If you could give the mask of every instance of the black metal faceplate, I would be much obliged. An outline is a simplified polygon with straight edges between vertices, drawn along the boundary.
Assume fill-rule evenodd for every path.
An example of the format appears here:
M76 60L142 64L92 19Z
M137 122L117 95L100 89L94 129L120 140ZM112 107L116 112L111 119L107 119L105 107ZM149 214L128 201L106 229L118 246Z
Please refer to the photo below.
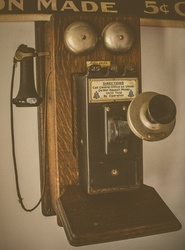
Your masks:
M79 160L78 164L81 183L89 194L107 193L112 192L126 190L131 190L139 188L142 183L142 142L130 130L127 123L127 108L131 101L107 102L94 103L89 101L89 86L88 82L89 78L87 75L80 75L76 77L77 101L78 131L78 152ZM111 141L108 135L111 131L109 121L116 124L118 131L116 131L119 135ZM119 122L121 122L121 126L122 132L119 131Z

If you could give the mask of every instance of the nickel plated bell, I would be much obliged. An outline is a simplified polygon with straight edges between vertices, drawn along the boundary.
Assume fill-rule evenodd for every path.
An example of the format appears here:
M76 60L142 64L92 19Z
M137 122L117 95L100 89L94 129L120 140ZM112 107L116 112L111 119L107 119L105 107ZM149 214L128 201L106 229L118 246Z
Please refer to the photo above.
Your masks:
M94 49L97 43L98 37L96 32L94 28L91 24L88 23L83 21L78 21L69 25L65 31L64 36L64 42L67 49L71 52L75 54L84 54L88 53Z
M111 22L105 27L102 33L102 36L105 47L111 52L114 53L123 53L127 51L132 47L134 40L134 34L131 28L127 23L123 22Z

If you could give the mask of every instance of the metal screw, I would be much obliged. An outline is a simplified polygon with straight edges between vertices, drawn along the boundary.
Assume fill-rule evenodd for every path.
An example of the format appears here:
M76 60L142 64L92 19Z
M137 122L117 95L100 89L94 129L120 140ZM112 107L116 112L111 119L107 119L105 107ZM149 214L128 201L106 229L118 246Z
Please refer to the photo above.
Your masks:
M124 39L124 36L122 35L120 35L119 39L122 40Z
M111 171L111 175L114 176L115 176L119 175L119 171L116 169L112 169Z
M135 65L131 64L125 66L125 71L128 72L134 72L136 69Z
M124 148L123 151L123 153L126 153L124 154L128 153L128 149L126 148Z
M98 226L98 223L96 222L93 223L94 226Z
M47 211L47 215L53 214L54 213L52 208L49 208Z

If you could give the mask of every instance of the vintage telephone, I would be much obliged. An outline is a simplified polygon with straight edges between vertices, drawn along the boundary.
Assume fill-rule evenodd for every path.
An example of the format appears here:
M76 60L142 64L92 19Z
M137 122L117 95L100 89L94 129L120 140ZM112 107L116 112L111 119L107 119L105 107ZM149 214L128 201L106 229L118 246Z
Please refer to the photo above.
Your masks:
M182 226L153 188L143 184L143 169L142 140L153 141L163 140L172 133L175 125L176 109L174 102L165 95L152 92L141 92L140 53L140 27L138 18L115 15L99 15L95 16L85 14L67 15L54 15L48 23L36 25L36 39L38 46L38 51L49 51L50 57L45 57L44 62L40 63L37 71L45 80L40 83L47 89L43 97L45 106L47 106L47 114L43 113L44 105L41 106L40 118L45 121L43 125L47 131L47 138L41 138L41 151L47 161L41 162L41 171L46 171L46 191L42 204L43 214L47 216L57 214L58 224L64 227L68 239L71 244L77 246L136 237L177 230ZM27 105L40 103L40 99L36 93L31 98L21 93L34 92L33 87L25 87L23 83L17 97L12 101L18 105ZM29 76L28 63L23 69ZM47 78L47 87L45 84Z

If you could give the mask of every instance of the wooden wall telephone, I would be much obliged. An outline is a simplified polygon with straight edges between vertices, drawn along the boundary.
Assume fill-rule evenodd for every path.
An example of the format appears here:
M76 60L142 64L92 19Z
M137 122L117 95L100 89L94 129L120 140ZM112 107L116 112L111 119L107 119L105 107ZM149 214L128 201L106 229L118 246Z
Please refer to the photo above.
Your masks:
M57 214L58 224L63 226L71 244L77 246L124 239L172 231L180 229L181 225L153 188L143 184L142 145L142 139L153 141L164 139L172 132L175 124L175 106L171 99L165 96L152 92L141 93L141 61L140 38L140 24L138 18L117 15L85 14L64 14L53 16L49 22L36 25L36 41L38 50L49 51L50 57L38 59L37 69L38 80L43 83L40 90L44 100L39 112L40 117L41 155L41 172L47 176L47 190L42 206L43 214L47 216ZM163 107L159 113L159 105Z

